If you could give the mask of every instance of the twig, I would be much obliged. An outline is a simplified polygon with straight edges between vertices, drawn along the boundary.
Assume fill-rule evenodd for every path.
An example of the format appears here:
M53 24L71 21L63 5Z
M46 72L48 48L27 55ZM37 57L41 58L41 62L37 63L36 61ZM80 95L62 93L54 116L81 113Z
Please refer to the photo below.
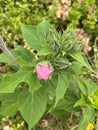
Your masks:
M78 126L79 125L76 125L70 129L73 130L77 128Z
M94 73L97 77L98 75L96 68L93 63L91 59L90 58L89 54L87 52L86 55L89 61L93 68L94 72Z
M12 62L12 64L18 68L19 68L19 64L15 61L15 58L8 49L5 44L2 37L0 35L0 47L2 50L8 57Z

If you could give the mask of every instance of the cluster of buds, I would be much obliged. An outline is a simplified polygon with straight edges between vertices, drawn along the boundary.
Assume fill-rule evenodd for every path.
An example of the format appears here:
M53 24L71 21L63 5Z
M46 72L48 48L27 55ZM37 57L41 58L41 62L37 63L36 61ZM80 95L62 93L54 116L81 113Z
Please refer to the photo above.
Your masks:
M65 21L67 18L69 14L70 7L71 3L71 0L61 0L61 2L57 2L58 11L57 9L56 14L57 18L63 21Z

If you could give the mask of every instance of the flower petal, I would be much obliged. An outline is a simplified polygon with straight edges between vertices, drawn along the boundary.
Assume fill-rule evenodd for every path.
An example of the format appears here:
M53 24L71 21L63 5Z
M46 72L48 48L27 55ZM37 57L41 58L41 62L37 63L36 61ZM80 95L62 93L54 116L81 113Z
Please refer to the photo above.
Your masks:
M53 71L53 69L48 65L50 64L46 64L40 65L42 64L37 64L36 67L36 71L38 79L42 79L46 80L49 79L50 75Z

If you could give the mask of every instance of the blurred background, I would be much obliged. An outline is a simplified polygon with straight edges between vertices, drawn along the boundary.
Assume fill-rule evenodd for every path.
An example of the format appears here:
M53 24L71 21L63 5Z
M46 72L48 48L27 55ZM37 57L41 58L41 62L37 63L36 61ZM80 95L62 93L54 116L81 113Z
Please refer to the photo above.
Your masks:
M96 0L0 0L0 35L2 35L5 40L6 43L10 45L8 46L13 46L16 44L22 44L23 40L22 39L21 30L20 26L21 22L28 24L37 25L43 18L47 20L52 24L54 25L57 30L61 30L60 29L64 30L68 27L76 28L77 30L77 35L79 34L83 35L83 37L87 37L90 38L90 44L94 44L93 43L98 34L98 1ZM78 38L82 39L82 36Z

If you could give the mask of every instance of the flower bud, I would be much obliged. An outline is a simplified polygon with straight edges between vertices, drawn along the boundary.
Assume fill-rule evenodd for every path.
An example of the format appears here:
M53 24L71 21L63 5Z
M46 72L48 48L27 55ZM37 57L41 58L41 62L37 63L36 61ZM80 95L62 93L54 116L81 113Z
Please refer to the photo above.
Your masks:
M38 63L36 66L35 70L37 74L38 79L42 79L46 80L50 78L51 74L53 73L53 69L49 63L43 63L45 64Z

